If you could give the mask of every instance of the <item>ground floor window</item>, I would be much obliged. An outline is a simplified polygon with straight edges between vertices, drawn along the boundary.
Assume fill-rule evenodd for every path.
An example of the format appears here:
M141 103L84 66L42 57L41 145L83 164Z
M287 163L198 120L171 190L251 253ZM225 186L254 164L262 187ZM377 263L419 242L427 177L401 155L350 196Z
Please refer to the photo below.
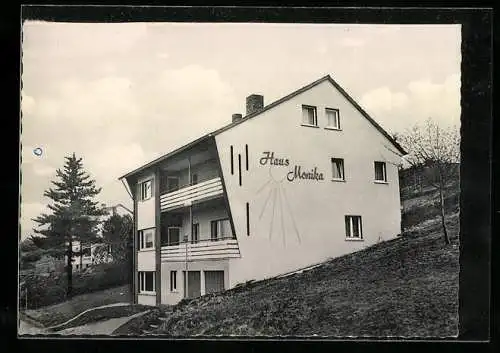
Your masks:
M155 271L142 271L140 272L139 273L139 292L155 292Z
M176 283L177 281L177 271L170 271L170 291L176 291L177 287Z
M207 294L219 292L224 290L225 289L224 282L224 271L204 271L205 283L205 293Z
M347 215L345 216L346 238L349 239L361 239L363 238L362 233L362 223L361 216Z

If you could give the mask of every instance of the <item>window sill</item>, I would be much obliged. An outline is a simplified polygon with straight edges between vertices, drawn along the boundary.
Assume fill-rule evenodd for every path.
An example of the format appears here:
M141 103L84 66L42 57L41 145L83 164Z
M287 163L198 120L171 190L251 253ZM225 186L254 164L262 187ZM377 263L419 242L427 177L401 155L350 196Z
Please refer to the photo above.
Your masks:
M153 199L152 195L151 197L144 199L140 199L139 202L143 202Z
M344 179L338 179L332 178L331 181L336 182L346 182L346 180Z
M156 296L156 292L144 291L137 293L140 295L155 296Z
M178 294L180 292L177 290L171 290L170 293L174 294Z
M139 252L151 252L155 250L154 246L153 248L149 248L139 249Z
M340 128L338 128L326 126L325 128L324 126L324 129L329 130L338 131L342 131L342 129Z
M374 180L374 183L377 184L390 184L386 181L378 180Z
M318 128L320 127L316 125L306 124L302 123L301 126L305 127Z
M364 239L362 238L345 238L346 241L352 241L357 242L364 241Z

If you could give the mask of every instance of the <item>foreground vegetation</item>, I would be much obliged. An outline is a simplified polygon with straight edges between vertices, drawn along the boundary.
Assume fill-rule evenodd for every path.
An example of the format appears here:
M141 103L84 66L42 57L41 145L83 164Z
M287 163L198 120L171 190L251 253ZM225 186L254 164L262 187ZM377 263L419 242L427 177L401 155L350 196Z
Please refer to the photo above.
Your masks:
M173 308L157 308L147 315L127 324L114 333L139 335L146 334L177 336L208 335L279 336L374 336L449 337L457 334L458 316L458 285L459 251L457 233L458 215L454 214L448 221L452 244L443 247L439 220L435 219L405 236L389 242L379 244L362 251L335 259L311 270L286 277L257 282L219 294L206 296L182 302Z
M89 309L100 306L117 303L124 303L131 302L131 297L130 288L128 285L76 296L69 300L64 302L34 310L28 310L24 312L25 315L47 327L49 327L61 324L81 313Z

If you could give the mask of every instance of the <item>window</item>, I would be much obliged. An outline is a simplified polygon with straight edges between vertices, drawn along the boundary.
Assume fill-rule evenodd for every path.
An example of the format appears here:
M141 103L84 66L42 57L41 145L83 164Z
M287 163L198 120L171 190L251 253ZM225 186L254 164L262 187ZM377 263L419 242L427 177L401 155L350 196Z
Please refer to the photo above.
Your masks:
M361 216L354 216L346 215L345 218L346 234L346 238L349 239L362 239L362 227Z
M339 158L333 158L331 159L332 163L332 179L334 180L338 180L342 181L345 180L344 167L344 160Z
M221 220L217 220L211 221L211 240L215 241L230 236L231 232L230 224L228 219L223 219Z
M91 255L91 249L88 247L84 248L83 247L82 253L83 257L90 257Z
M155 292L155 272L153 271L142 271L144 272L139 272L139 291L142 292Z
M180 242L180 227L168 227L168 245L178 245Z
M199 240L199 223L194 223L192 226L192 238L191 242L193 243L197 243Z
M386 163L384 162L376 162L378 161L374 162L375 176L375 181L383 182L387 182L386 167Z
M317 126L317 114L316 107L304 105L302 107L302 124L312 126Z
M140 200L144 201L152 197L152 180L148 180L141 183L140 184Z
M170 271L170 291L176 291L177 287L176 285L177 279L177 271Z
M146 249L154 248L154 229L151 229L147 230L141 230L137 233L139 233L139 250Z
M326 108L325 110L327 118L327 127L332 129L336 129L338 130L340 129L339 112L337 109Z
M195 172L193 175L192 173L191 180L191 185L196 185L198 182L198 176Z
M167 179L167 192L171 192L175 191L179 189L179 178L176 176L168 176Z

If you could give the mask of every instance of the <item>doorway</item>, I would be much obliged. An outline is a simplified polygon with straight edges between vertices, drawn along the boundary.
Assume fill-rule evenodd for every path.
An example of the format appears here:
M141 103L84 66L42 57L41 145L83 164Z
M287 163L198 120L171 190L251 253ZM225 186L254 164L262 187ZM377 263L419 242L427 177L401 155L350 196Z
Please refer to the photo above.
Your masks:
M188 271L187 282L187 291L186 288L186 271L183 271L184 277L184 293L185 293L184 297L187 298L193 298L201 296L201 280L200 271Z

